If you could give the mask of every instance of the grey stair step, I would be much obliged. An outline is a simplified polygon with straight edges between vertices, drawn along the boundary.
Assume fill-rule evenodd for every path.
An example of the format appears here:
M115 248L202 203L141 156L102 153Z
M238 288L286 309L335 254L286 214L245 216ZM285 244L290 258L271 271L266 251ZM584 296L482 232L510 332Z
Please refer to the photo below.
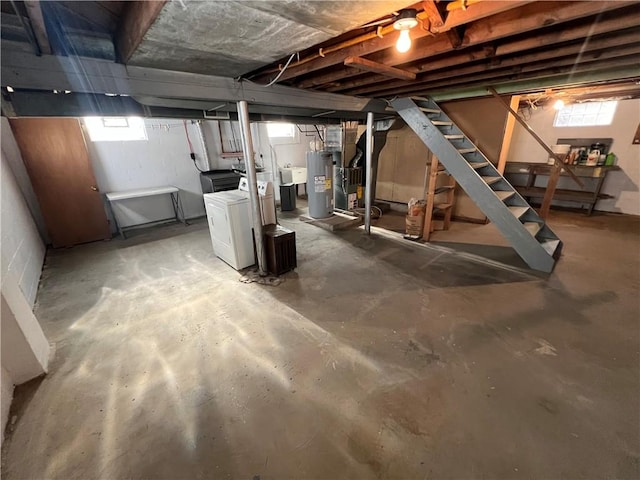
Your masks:
M489 165L489 162L476 162L472 163L469 163L470 166L475 169L478 169L483 167Z
M501 180L501 177L497 176L493 177L489 176L482 176L481 178L488 184L486 185L490 185L497 182Z
M553 256L560 242L560 240L555 239L557 240L551 240L544 241L540 244L550 256Z
M542 228L543 224L536 222L525 222L524 225L525 229L531 233L531 235L535 237L535 236Z
M523 216L529 209L529 207L517 206L508 206L509 209L517 219Z
M405 98L395 98L389 102L409 126L449 171L458 184L463 185L466 192L511 244L515 250L531 268L545 272L551 272L563 245L545 223L536 213L518 194L506 179L494 169L491 163L471 140L460 131L455 122L444 113L435 114L440 107L434 100L428 97L415 99ZM434 210L451 209L452 200L444 199L444 203L436 204ZM433 188L439 192L448 192L443 188ZM487 190L495 194L493 199ZM496 197L503 201L495 202ZM507 205L513 203L519 205Z
M472 153L477 151L477 148L473 147L471 148L465 148L457 149L460 154Z
M496 195L503 201L509 198L515 194L515 191L495 191Z

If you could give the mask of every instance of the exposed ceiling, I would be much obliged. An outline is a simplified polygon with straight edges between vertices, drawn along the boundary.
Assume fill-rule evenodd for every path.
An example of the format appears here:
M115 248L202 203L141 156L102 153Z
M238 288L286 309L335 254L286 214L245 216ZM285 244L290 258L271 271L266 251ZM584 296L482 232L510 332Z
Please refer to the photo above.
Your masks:
M398 33L392 30L381 38L366 38L367 29L357 30L342 38L343 47L327 42L322 50L332 52L320 57L318 48L307 50L279 78L280 83L293 86L352 95L387 98L414 95L463 96L486 93L486 86L513 86L513 92L534 90L546 85L596 84L613 79L629 78L632 82L639 77L640 31L638 24L639 3L627 1L490 1L471 3L463 10L461 2L446 3L425 1L415 5L428 20L411 31L413 46L407 53L401 54L393 47ZM252 72L247 77L259 82L268 82L280 73L281 60L272 65ZM373 62L379 73L361 70L358 64L348 65L354 56ZM415 79L393 78L396 73L413 75ZM400 70L392 72L388 67Z
M640 1L596 1L458 0L451 2L427 0L421 2L364 0L322 1L301 0L205 1L7 1L1 1L3 58L34 55L32 63L47 65L47 57L78 59L74 66L60 60L62 70L75 68L80 75L87 65L99 71L107 70L100 64L88 64L80 57L124 64L128 68L119 74L120 86L148 75L140 67L242 79L236 83L240 91L248 80L263 85L272 82L301 89L372 98L392 98L397 96L432 95L441 100L487 95L486 87L493 86L501 93L527 93L539 99L554 90L576 87L595 89L613 85L627 97L640 97L640 30L637 25ZM146 106L188 109L208 107L221 98L198 94L157 96L138 87L135 100ZM414 42L406 53L399 53L394 46L399 35L392 25L394 12L410 6L418 11L419 24L409 32ZM20 91L22 104L62 105L61 101L30 100L28 90L47 89L31 85ZM98 80L81 82L84 94L101 94ZM19 81L20 69L8 77L3 59L3 77ZM190 83L206 84L206 77L195 79ZM318 110L308 109L307 115L321 114ZM46 80L46 68L38 73Z

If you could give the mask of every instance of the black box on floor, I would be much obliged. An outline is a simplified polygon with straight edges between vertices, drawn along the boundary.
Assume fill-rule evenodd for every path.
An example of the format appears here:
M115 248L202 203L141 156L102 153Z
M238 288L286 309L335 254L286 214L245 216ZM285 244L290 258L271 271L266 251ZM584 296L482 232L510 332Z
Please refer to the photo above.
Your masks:
M280 185L281 211L291 211L296 209L296 185L292 183L288 184L284 184Z
M267 264L268 269L271 274L278 275L297 268L297 260L295 238L295 232L279 225L266 225L264 231L266 248Z

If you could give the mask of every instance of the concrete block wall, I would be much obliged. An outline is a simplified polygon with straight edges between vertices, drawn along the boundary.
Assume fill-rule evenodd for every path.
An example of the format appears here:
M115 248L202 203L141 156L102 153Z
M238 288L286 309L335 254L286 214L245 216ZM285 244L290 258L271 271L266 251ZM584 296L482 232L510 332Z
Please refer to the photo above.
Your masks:
M16 177L13 172L14 166L19 163L24 168L20 157L10 160L4 143L9 143L13 138L10 128L3 123L7 119L3 118L1 168L0 172L1 180L1 219L0 242L2 254L2 263L0 267L3 279L9 271L17 280L19 287L29 304L33 306L35 300L45 254L45 246L32 215L29 206Z
M1 332L1 410L2 434L7 423L14 385L25 382L46 372L48 364L49 345L32 311L35 300L45 253L45 247L32 213L37 205L34 196L28 200L33 193L8 122L2 117L2 149L0 171L0 216L1 220L0 251L0 287L1 307L0 312Z

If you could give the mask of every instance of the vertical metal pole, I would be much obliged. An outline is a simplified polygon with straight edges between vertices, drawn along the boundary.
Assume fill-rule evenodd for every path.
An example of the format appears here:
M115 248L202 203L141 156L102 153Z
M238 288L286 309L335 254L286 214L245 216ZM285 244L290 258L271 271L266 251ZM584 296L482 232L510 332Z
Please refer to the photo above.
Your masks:
M248 110L248 106L246 101L239 101L237 104L238 115L240 126L244 158L249 190L249 197L251 206L253 225L259 273L262 277L266 275L266 260L263 242L263 232L261 208L257 186L257 179L252 139L251 134Z
M365 197L365 233L370 234L371 221L372 193L372 165L373 143L373 120L374 116L372 112L367 113L366 135L365 180L366 178Z

